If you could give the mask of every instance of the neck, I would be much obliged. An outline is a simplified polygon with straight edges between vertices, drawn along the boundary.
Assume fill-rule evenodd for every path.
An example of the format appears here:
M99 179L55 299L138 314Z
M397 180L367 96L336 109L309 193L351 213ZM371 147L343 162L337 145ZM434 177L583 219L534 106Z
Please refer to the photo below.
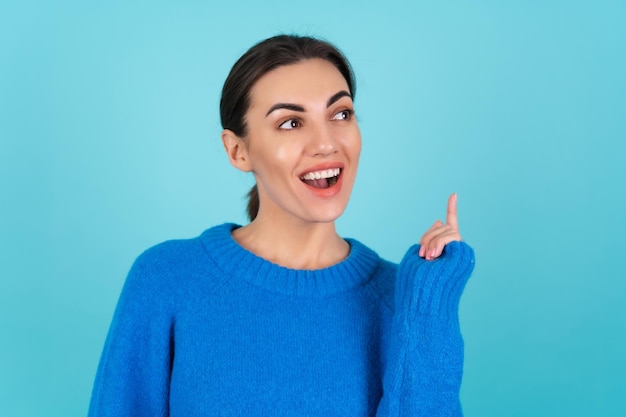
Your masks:
M322 269L338 263L348 256L350 249L350 245L336 233L334 222L324 223L314 223L306 222L296 219L280 219L280 221L273 221L265 216L259 216L249 224L232 232L233 237L240 245L256 255L279 265L292 269Z

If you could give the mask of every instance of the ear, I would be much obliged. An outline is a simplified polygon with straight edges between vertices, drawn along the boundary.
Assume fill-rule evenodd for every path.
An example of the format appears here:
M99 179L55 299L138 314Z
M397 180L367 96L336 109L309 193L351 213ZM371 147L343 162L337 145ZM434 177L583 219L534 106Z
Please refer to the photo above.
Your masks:
M222 142L231 164L238 169L245 172L249 172L253 170L248 156L247 147L245 141L229 129L225 129L222 133Z

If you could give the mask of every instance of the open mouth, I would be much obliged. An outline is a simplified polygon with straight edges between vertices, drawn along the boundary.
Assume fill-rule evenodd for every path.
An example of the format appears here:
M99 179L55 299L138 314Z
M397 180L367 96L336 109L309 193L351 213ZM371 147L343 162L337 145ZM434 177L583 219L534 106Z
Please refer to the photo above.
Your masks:
M337 182L341 174L342 170L341 168L333 168L331 169L309 172L301 176L300 178L303 182L312 187L322 189L326 189L334 186Z

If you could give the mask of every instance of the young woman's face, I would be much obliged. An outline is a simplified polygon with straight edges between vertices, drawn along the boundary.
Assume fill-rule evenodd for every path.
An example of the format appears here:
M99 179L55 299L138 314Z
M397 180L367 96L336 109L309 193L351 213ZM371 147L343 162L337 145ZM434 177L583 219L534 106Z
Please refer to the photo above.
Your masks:
M361 137L347 83L339 71L330 63L321 59L311 59L294 64L280 67L266 74L258 80L251 90L251 104L246 116L248 135L245 142L248 158L257 181L261 205L260 215L278 217L287 215L308 222L331 222L341 215L346 207L354 184L361 147Z

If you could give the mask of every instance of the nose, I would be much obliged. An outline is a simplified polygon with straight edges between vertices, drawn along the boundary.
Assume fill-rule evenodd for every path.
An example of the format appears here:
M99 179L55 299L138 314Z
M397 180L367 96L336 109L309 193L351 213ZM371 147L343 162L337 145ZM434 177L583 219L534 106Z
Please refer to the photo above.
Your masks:
M331 127L321 123L312 130L307 145L307 150L310 155L315 156L327 156L337 152L337 141L335 137L336 132L332 131Z

